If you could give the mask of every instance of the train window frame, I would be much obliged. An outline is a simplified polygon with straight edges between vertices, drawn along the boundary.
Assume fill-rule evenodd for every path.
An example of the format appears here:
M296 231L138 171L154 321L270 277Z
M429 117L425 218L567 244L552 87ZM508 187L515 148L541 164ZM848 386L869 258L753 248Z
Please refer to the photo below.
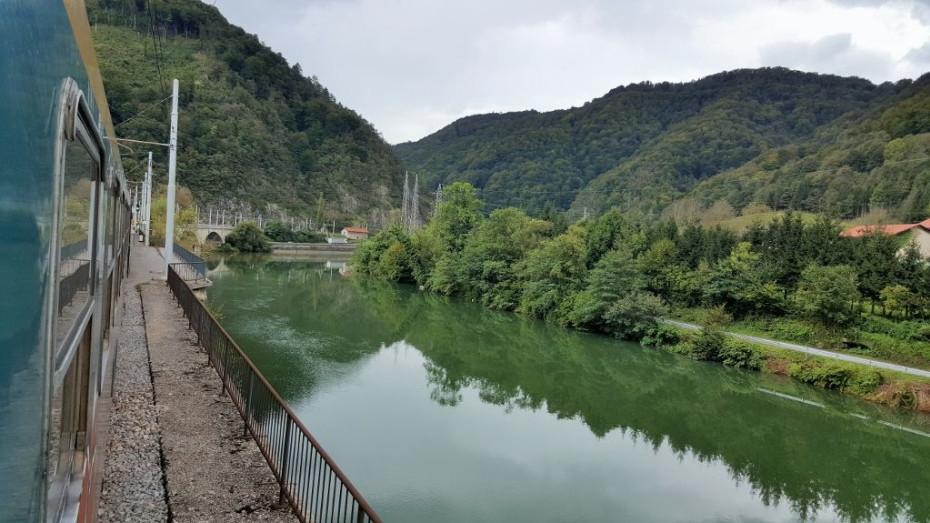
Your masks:
M96 171L91 179L92 184L88 236L89 248L89 299L75 316L75 320L63 337L52 336L56 345L52 350L53 388L63 380L69 364L78 349L81 331L86 328L92 314L94 303L97 297L99 257L99 214L100 204L105 188L105 177L103 161L105 154L102 138L98 133L83 93L72 79L67 79L63 87L61 108L63 113L61 120L61 131L58 135L55 181L58 196L57 200L56 243L61 243L60 232L64 201L63 192L66 163L66 150L69 143L78 143L96 165ZM56 280L60 262L60 245L55 254ZM59 297L56 289L55 306L53 312L59 308Z
M52 275L56 286L49 314L52 318L47 355L50 374L46 407L46 468L47 516L49 520L57 520L67 511L80 490L86 465L90 409L96 388L91 384L93 347L97 337L94 333L99 321L93 317L99 297L100 237L100 206L107 189L105 170L106 150L84 95L74 80L68 77L63 81L59 96L59 113L55 147L54 175L55 185L54 197L55 213L52 258ZM68 154L87 154L92 168L86 174L90 182L87 237L88 249L88 296L69 326L59 325L63 230L65 218L65 179L68 173ZM58 333L57 329L65 327L68 333Z

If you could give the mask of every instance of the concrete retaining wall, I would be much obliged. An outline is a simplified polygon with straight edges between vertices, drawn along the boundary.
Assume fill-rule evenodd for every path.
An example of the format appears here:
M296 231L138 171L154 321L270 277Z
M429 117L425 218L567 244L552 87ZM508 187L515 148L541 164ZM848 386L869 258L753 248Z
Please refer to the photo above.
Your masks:
M295 243L271 242L273 253L315 252L339 252L350 253L354 251L358 244L339 244L317 243Z

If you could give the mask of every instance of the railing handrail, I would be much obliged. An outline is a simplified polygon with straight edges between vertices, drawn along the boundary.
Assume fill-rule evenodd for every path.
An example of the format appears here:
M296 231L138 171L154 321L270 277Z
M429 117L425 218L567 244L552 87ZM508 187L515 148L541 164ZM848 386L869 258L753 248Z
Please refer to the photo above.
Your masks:
M181 258L190 263L196 263L205 262L205 260L182 246L174 242L173 247L174 254Z
M210 311L194 294L187 282L176 272L172 263L169 267L168 281L169 287L175 295L190 320L191 316L187 303L196 303L200 313L215 327L240 358L244 361L251 372L256 375L275 401L282 409L289 419L325 462L328 467L352 496L360 509L358 521L361 521L362 511L373 523L382 523L382 521L361 494L346 476L318 441L309 431L275 389ZM284 486L287 482L286 471L280 472L281 476L282 492L287 492L287 497L301 521L306 521L296 504L297 500ZM239 411L253 436L257 439L247 416L252 416ZM266 460L273 471L277 473L270 457L266 455ZM182 302L180 294L185 291L187 295ZM171 281L183 283L183 289L175 283ZM220 375L226 388L225 376ZM209 354L210 347L204 345ZM319 520L312 515L313 522ZM198 338L202 340L198 331Z
M188 250L182 246L174 242L173 247L173 251L176 256L190 265L199 278L206 278L206 262L204 259Z
M60 258L61 260L77 257L75 256L87 250L88 241L86 238L61 247L60 250Z

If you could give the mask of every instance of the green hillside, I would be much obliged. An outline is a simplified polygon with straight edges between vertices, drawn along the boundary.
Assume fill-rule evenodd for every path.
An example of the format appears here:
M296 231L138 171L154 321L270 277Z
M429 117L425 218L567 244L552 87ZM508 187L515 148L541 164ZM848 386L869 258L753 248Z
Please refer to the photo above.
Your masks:
M930 131L930 78L877 85L861 79L797 72L778 67L721 73L689 83L634 84L616 89L582 107L544 113L524 112L466 117L421 140L394 146L401 159L429 185L462 180L472 183L492 208L511 205L538 212L549 204L580 214L585 210L596 213L612 207L657 213L674 201L693 195L704 209L723 197L737 210L754 201L776 210L829 211L845 219L874 206L889 207L904 215L930 204L930 194L923 196L927 172L927 140L914 134ZM853 191L843 185L852 181L858 185Z
M216 8L195 0L88 0L88 9L109 101L119 137L165 143L168 132L169 102L158 103L170 95L170 79L179 78L181 87L180 101L178 182L190 188L201 205L214 204L233 208L247 206L258 213L275 206L295 214L315 217L321 193L326 218L362 216L372 209L394 207L400 199L403 169L391 149L369 122L341 104L314 78L305 77L299 65L290 66L283 57L264 46L257 38L228 23ZM141 179L146 147L130 144L133 151L123 150L124 164L131 179ZM166 152L156 149L160 180L164 182Z

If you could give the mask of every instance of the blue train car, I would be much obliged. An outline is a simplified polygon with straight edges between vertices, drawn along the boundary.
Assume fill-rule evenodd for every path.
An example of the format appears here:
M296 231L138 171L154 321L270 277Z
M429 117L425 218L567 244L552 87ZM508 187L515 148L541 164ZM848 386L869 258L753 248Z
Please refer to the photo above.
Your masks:
M127 191L92 42L83 0L3 0L0 4L0 242L0 521L95 521L105 449L118 318L120 281L128 267L130 216Z

